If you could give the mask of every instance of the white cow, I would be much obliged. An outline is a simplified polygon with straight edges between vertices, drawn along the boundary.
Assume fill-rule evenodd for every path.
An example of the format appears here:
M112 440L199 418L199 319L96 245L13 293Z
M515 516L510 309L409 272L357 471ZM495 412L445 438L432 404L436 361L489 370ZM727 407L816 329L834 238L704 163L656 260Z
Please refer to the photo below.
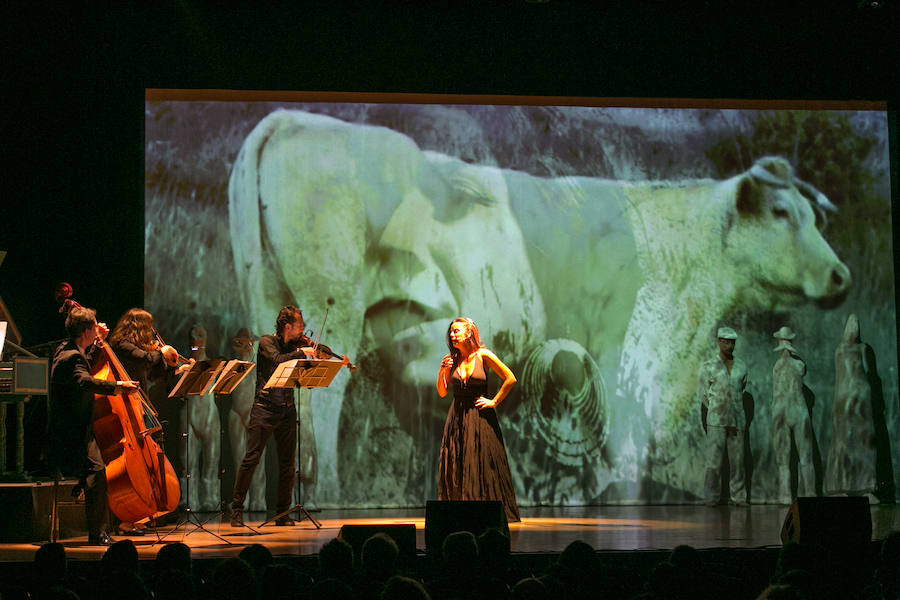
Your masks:
M723 319L746 313L785 308L810 300L832 305L842 299L850 287L850 273L816 228L833 205L809 185L796 180L786 160L766 156L746 172L726 180L694 180L670 182L620 182L581 177L546 179L506 172L512 205L528 244L531 265L548 310L548 332L564 331L615 371L619 412L628 433L614 442L620 477L631 480L646 479L700 496L702 489L699 408L694 405L698 367L715 349L713 332ZM644 417L625 416L632 401L639 406ZM643 497L654 500L674 499L644 489Z
M788 163L778 158L763 158L748 171L725 181L619 182L586 177L540 178L519 172L469 164L444 155L420 150L408 137L385 128L350 124L333 118L296 111L278 111L263 119L247 138L234 166L229 189L231 229L238 280L254 329L269 330L280 306L299 301L311 325L318 321L327 298L334 298L326 344L350 355L362 346L378 348L393 375L412 385L431 386L444 346L446 326L454 315L475 317L485 338L514 364L546 337L573 339L595 357L607 380L617 380L618 403L613 410L609 438L617 477L634 480L647 476L674 489L699 493L702 468L695 455L699 423L691 420L697 367L713 348L711 332L721 319L738 313L842 297L850 285L850 274L818 232L807 185L795 182ZM346 378L313 402L322 469L319 491L325 502L339 499L338 484L324 473L334 473L340 407Z

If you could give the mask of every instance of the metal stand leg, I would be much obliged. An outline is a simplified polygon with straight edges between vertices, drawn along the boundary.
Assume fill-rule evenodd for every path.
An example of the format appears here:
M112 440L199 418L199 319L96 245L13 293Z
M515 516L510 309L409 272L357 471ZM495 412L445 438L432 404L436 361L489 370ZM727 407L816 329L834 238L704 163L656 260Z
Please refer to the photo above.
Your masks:
M158 539L156 543L160 543L167 537L184 526L185 530L184 537L199 530L201 530L219 539L229 545L234 545L232 542L212 531L204 525L214 518L223 516L222 510L205 521L201 521L190 508L190 486L191 474L188 467L190 452L189 453L190 425L189 396L184 396L185 408L185 427L182 435L185 440L185 464L183 464L185 480L185 494L186 500L183 515L176 524L174 528ZM193 528L188 531L188 527L193 523Z

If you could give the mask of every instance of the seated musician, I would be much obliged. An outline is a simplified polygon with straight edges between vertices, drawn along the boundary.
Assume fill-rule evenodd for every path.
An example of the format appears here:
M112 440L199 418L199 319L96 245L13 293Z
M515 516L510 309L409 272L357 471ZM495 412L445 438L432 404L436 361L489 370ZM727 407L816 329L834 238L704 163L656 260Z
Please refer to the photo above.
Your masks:
M57 475L78 476L84 493L88 540L90 545L109 545L113 542L107 532L107 486L104 463L92 430L92 419L95 394L110 395L136 389L139 383L133 381L108 381L92 377L91 370L101 355L94 342L104 340L109 331L105 324L96 322L96 311L75 305L69 312L65 322L68 341L57 349L53 357L48 412L49 461L51 469Z

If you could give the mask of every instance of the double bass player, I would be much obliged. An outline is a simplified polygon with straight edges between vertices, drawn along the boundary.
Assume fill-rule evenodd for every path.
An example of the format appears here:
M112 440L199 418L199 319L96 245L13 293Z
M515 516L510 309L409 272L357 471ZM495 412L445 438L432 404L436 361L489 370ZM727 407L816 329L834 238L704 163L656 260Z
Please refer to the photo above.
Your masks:
M77 476L84 494L89 545L109 545L113 543L107 531L107 483L104 462L92 428L92 418L95 394L109 395L137 390L138 383L130 380L110 381L93 377L92 370L101 355L94 342L105 340L109 330L105 324L97 322L94 310L75 305L66 316L65 324L68 340L55 351L51 369L51 383L48 417L48 429L49 439L48 458L52 473Z

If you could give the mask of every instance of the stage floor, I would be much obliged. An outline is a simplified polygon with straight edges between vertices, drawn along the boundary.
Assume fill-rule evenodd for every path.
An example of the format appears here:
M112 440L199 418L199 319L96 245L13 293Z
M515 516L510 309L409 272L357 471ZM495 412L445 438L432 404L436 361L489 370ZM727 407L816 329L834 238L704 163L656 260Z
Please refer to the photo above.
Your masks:
M572 540L583 540L599 551L667 550L681 544L688 544L697 548L757 548L781 545L780 532L788 507L777 505L755 505L748 507L667 506L649 506L538 507L522 509L523 521L509 525L512 553L549 553L562 551ZM318 530L306 519L291 527L264 526L257 535L246 528L234 528L213 514L196 514L200 519L213 518L206 526L209 533L192 525L167 525L143 536L131 536L142 560L152 560L163 543L179 541L192 547L192 556L197 559L235 556L247 544L264 544L276 555L296 556L316 554L323 545L337 536L342 526L349 524L415 524L418 551L424 552L425 508L417 509L325 510L312 514L323 526ZM892 531L900 530L900 507L893 505L871 506L873 540L881 540ZM67 555L72 560L92 560L101 557L106 548L86 545L86 536L58 540L67 547ZM0 561L30 561L41 542L12 544L0 544ZM251 513L246 516L248 524L254 527L263 521L264 515Z

